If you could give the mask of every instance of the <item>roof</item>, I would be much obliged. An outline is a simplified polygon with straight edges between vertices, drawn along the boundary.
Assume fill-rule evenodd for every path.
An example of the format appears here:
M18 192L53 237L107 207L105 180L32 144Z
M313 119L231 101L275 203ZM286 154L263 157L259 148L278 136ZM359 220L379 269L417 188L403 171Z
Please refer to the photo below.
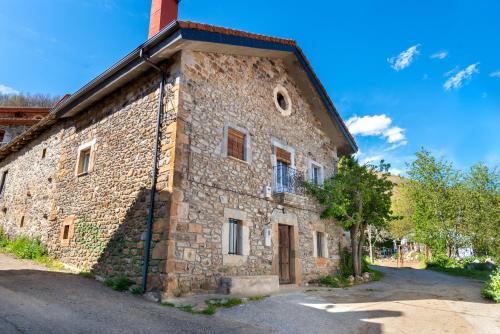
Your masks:
M46 116L49 112L51 108L25 107L0 107L0 126L33 125L37 123Z
M144 63L142 54L147 54L150 60L161 61L165 59L165 54L169 49L173 49L173 45L180 40L198 41L261 49L281 51L294 53L323 102L331 117L338 126L349 145L351 153L357 152L358 147L353 137L337 111L327 92L301 49L294 40L261 35L217 26L186 21L174 21L111 67L72 95L64 99L54 106L47 117L7 145L0 148L0 161L12 152L17 151L42 132L61 118L73 116L89 105L135 77L149 69Z

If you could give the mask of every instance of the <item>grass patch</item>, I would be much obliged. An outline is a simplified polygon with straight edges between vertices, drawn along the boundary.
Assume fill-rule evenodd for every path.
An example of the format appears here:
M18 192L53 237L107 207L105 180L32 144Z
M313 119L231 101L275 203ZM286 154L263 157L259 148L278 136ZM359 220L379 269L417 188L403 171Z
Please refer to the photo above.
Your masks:
M108 278L104 280L104 285L111 288L116 291L126 291L130 286L134 284L131 280L125 277L116 277L112 278Z
M175 304L172 303L167 301L161 301L160 305L161 304L163 306L171 307L175 307Z
M372 274L372 281L380 281L384 276L385 275L381 272L377 270L371 269L371 268L367 270Z
M217 309L214 305L208 305L207 308L200 312L201 314L208 315L214 315L216 313Z
M263 295L261 296L253 296L248 298L250 302L251 301L261 301L271 296L267 295Z
M207 305L212 305L216 307L220 307L229 308L243 304L243 300L239 298L231 298L227 299L210 299L206 301L205 301Z
M0 227L0 252L3 252L11 254L18 258L23 259L31 260L45 266L50 269L59 270L64 269L64 265L60 262L54 260L50 258L44 245L37 239L32 239L25 236L21 236L11 240L5 235L4 231Z
M142 294L142 290L141 287L136 286L130 289L131 293L135 295L139 295Z
M451 268L443 267L432 265L427 265L427 269L444 273L455 276L465 277L478 280L486 283L489 279L490 273L489 271L483 271L471 269L459 268L461 267L455 268Z
M182 305L177 308L185 312L192 313L196 313L193 310L193 306L191 305Z

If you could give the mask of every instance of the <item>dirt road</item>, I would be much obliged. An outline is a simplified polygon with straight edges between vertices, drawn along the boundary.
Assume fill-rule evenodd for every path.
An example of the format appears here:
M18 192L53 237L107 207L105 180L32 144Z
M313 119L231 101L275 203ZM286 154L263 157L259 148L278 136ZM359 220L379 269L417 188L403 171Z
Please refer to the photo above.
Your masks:
M18 260L0 253L0 334L75 333L115 333L119 334L142 333L269 333L269 329L260 329L255 326L218 318L192 315L172 308L162 306L133 295L116 292L93 280L66 273L48 272L46 268L34 264L29 261Z
M295 292L274 296L258 303L246 304L239 308L224 310L218 316L227 319L259 324L273 330L283 333L383 333L451 333L468 334L487 333L496 334L500 333L500 304L494 304L484 300L480 295L481 283L458 277L449 276L432 271L411 269L379 268L385 275L382 281L355 286L347 289L302 289Z
M305 288L289 289L285 292L257 302L251 302L238 307L223 310L213 317L188 314L175 309L161 306L129 294L115 292L95 281L70 274L49 272L43 267L0 254L0 333L116 333L303 333L309 334L324 333L458 333L462 334L479 333L500 334L500 305L484 301L480 295L481 283L430 271L410 269L378 268L386 274L382 281L355 286L347 289Z

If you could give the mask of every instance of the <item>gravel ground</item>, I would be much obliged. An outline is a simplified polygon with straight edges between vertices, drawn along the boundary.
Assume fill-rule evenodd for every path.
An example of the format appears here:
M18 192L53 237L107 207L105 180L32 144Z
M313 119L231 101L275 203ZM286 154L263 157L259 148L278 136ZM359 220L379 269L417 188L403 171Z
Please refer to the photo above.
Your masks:
M222 309L213 317L193 315L168 307L164 307L129 294L115 292L97 282L68 273L52 272L29 261L18 260L0 253L0 334L9 333L170 333L327 333L331 334L342 333L500 333L500 305L484 301L480 295L481 283L430 271L410 269L380 268L385 274L384 280L344 289L285 289L284 293L229 309Z
M68 273L50 272L45 268L27 261L19 260L0 253L0 334L75 333L116 333L120 334L139 333L269 333L269 329L228 319L189 314L176 309L162 306L130 294L116 292L93 280Z
M281 333L398 333L458 333L462 334L475 333L500 333L500 305L483 300L480 295L481 283L463 278L446 275L432 271L409 269L377 268L385 273L385 277L380 281L352 287L348 289L308 289L317 291L298 290L293 292L273 296L261 302L249 303L236 308L223 310L216 317L256 324Z

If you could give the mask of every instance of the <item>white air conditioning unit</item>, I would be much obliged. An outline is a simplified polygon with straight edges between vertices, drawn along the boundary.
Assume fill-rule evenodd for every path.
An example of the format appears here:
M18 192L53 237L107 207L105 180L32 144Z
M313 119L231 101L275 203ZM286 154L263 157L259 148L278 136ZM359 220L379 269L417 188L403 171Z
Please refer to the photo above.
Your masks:
M269 199L272 198L272 187L270 186L265 186L264 190L264 194L265 198Z

